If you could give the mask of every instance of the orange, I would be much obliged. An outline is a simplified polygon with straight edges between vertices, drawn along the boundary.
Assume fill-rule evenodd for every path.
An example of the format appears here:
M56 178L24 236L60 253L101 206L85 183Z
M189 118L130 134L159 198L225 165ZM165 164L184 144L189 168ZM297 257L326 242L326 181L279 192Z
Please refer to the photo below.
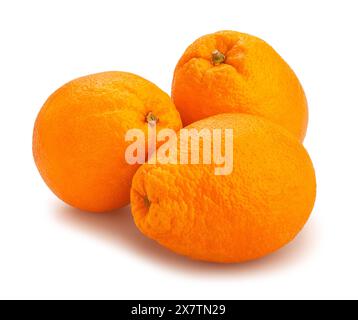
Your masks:
M255 259L268 255L293 240L306 223L313 208L316 192L316 185L314 169L309 156L300 142L283 128L260 117L242 114L221 114L192 124L189 128L204 129L233 129L233 172L229 175L214 175L214 164L144 164L134 176L131 192L132 211L136 224L142 233L174 252L195 259L214 262L227 263L241 262ZM204 143L200 143L199 148L202 154Z
M77 208L88 211L101 212L109 211L119 208L128 204L132 178L139 165L129 165L125 160L125 150L130 143L125 142L125 134L128 129L137 128L146 131L147 120L156 119L158 128L170 128L176 130L181 129L181 119L169 96L149 81L132 74L120 72L107 72L80 78L70 82L59 89L48 99L38 116L35 126L33 138L33 152L36 164L43 178L47 184L57 196L67 203Z
M272 47L262 40L253 36L233 31L222 31L202 37L193 43L186 51L180 60L175 70L172 88L172 98L180 113L185 126L210 116L222 113L231 113L235 112L261 116L286 128L302 141L306 133L308 117L307 101L302 87L294 72Z

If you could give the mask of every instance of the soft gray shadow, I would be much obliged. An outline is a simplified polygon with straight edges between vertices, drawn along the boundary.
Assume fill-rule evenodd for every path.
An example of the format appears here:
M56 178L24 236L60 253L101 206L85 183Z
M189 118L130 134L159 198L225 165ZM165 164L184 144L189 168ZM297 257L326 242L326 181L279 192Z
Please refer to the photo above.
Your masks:
M309 226L291 243L279 251L265 258L258 260L241 264L218 264L194 261L175 254L142 235L135 225L129 207L124 208L112 213L104 214L96 214L84 212L67 206L63 204L53 205L56 216L61 222L75 227L82 232L90 233L95 237L102 240L107 241L121 250L126 250L133 254L139 255L148 261L169 268L186 273L198 275L215 274L225 277L234 274L243 274L278 270L298 263L300 259L304 259L312 251L316 241L316 228L312 221L309 222Z

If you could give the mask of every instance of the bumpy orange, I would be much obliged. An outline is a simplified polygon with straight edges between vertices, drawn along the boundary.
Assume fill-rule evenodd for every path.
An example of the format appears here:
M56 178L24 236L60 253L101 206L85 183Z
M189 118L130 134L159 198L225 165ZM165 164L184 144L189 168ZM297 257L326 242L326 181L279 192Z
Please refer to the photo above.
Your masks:
M224 263L242 262L259 258L274 252L295 238L309 217L315 201L316 187L314 168L307 152L298 140L283 128L264 119L255 116L240 114L222 114L195 123L188 127L198 129L233 129L234 162L232 175L220 176L214 174L215 164L184 165L169 164L143 165L134 176L131 193L132 212L137 226L144 234L177 253L199 260ZM203 153L203 142L198 146Z
M128 144L125 140L125 134L128 129L137 128L145 132L148 118L158 120L158 128L171 128L178 131L181 127L181 119L169 96L162 91L152 83L136 75L120 72L107 72L79 78L65 85L55 92L47 101L40 112L35 125L33 140L33 152L36 164L44 180L57 196L72 206L86 211L101 212L109 211L119 208L128 204L132 177L137 169L138 165L128 165L125 159L125 151Z
M172 88L172 97L181 115L185 126L197 121L216 114L234 112L244 113L261 116L281 125L291 132L303 142L307 130L308 114L307 101L302 87L294 72L272 47L262 40L250 35L232 31L223 31L202 37L193 43L186 51L180 60L175 70Z

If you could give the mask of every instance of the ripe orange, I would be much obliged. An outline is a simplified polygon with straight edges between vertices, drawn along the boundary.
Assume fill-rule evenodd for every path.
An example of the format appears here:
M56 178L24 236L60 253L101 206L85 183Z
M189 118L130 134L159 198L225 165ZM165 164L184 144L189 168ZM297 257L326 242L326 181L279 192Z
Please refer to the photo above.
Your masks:
M162 91L152 83L136 75L120 72L106 72L77 79L65 85L55 92L47 101L40 112L35 125L33 140L33 152L36 164L44 180L56 195L64 201L73 206L86 211L101 212L113 210L128 204L132 177L138 168L138 165L129 165L125 160L125 150L129 143L125 143L125 134L128 129L137 128L146 132L147 119L158 119L158 128L171 128L178 131L181 127L181 119L169 96Z
M308 154L298 140L283 128L260 117L241 114L222 114L192 124L189 128L204 129L233 129L234 160L232 174L225 176L214 176L214 164L184 165L169 164L143 165L134 176L131 192L132 212L137 226L144 234L177 253L196 259L224 263L241 262L262 257L275 251L294 239L309 217L315 201L316 185L314 169ZM199 144L200 152L203 152L203 144Z
M180 113L185 126L207 117L222 113L237 112L261 116L281 125L291 132L303 142L306 133L308 118L307 100L301 85L294 72L272 47L262 40L253 36L233 31L223 31L202 37L193 43L186 51L180 60L175 70L172 88L172 98Z

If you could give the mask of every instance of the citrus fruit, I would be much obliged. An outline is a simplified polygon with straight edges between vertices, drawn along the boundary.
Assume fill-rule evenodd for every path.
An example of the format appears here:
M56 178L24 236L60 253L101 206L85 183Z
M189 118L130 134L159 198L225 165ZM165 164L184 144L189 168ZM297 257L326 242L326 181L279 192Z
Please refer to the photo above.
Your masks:
M33 139L33 152L36 164L43 178L47 184L57 196L67 203L77 208L88 211L101 212L110 211L129 204L130 187L132 178L139 165L129 165L125 159L125 151L129 143L125 143L125 135L128 129L137 128L145 132L148 120L156 120L158 128L170 128L176 130L181 129L181 119L169 96L152 83L136 75L122 72L106 72L76 79L66 84L49 97L39 114L35 124Z
M185 126L197 121L216 114L237 112L260 116L268 119L286 128L302 141L306 134L308 119L308 112L306 96L296 75L289 66L272 47L262 40L253 36L233 31L223 31L204 36L196 41L187 49L176 67L172 87L172 98L180 113Z
M226 263L242 262L263 257L279 249L294 239L309 218L315 201L316 189L315 173L310 157L300 142L290 133L280 126L260 117L236 113L218 115L191 124L188 129L207 130L233 130L233 165L232 173L227 175L215 175L215 162L205 164L201 161L197 164L161 164L159 158L157 164L145 164L136 173L133 180L131 192L132 213L136 224L142 233L174 252L198 260ZM192 145L188 150L189 155L196 148L203 155L203 139L201 143ZM224 145L224 135L221 135L222 145Z

